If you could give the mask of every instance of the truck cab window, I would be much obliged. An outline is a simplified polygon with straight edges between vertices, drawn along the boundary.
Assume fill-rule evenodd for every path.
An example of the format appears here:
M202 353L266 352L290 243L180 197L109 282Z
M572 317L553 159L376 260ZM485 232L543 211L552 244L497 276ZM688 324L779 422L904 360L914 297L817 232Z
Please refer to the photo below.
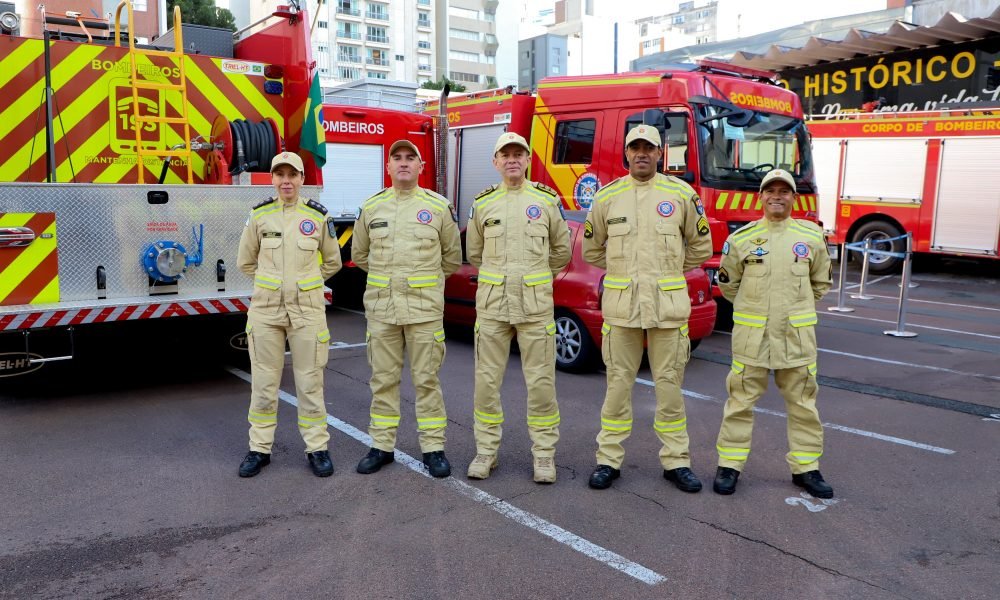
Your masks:
M688 128L687 123L688 117L687 113L670 112L664 111L664 119L662 123L655 124L666 147L665 158L666 164L661 160L656 167L658 171L674 175L681 175L688 170ZM625 121L622 139L634 127L643 123L643 112L638 112L628 116ZM623 148L622 153L622 165L627 168L627 160Z
M557 123L553 156L553 164L588 164L592 162L596 125L596 119L584 119L583 120L565 121Z

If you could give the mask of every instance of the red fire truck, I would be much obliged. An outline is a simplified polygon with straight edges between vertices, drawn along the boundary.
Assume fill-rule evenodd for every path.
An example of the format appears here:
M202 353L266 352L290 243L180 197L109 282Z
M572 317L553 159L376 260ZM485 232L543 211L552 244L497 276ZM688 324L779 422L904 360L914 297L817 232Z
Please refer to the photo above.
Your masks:
M997 258L1000 233L1000 169L996 168L1000 149L1000 117L972 104L963 109L911 112L842 113L830 118L809 121L821 198L820 219L833 234L831 239L839 243L872 240L874 248L900 252L906 249L903 240L887 241L909 231L913 233L913 250L919 252ZM878 274L899 269L901 258L870 255L870 269Z
M772 168L783 168L794 174L801 195L792 216L816 220L817 203L811 151L798 96L773 82L773 73L708 61L667 70L609 75L546 78L539 84L537 94L511 93L506 90L486 91L450 100L447 105L448 197L455 201L463 225L475 195L497 179L491 163L492 146L501 131L510 130L525 136L533 147L529 177L557 189L566 209L587 209L598 188L627 173L623 141L629 129L640 122L658 127L667 148L661 170L689 182L702 197L712 229L716 255L705 266L714 280L722 245L729 233L762 215L758 188L763 175ZM436 115L441 106L431 102L426 111Z
M308 100L314 72L307 15L293 7L280 7L272 16L244 32L217 31L226 56L188 53L181 27L159 48L137 46L122 26L133 32L131 4L121 1L112 24L72 15L46 15L44 39L0 34L0 135L4 146L0 158L0 378L37 370L50 361L72 358L95 346L89 342L116 343L123 332L141 330L142 346L164 376L189 356L155 354L166 338L190 334L188 348L219 352L239 345L253 281L235 268L238 240L252 206L273 193L268 172L271 158L283 149L299 151L307 128L320 127ZM302 152L307 172L303 195L317 197L323 176L309 152ZM174 23L183 22L178 8Z

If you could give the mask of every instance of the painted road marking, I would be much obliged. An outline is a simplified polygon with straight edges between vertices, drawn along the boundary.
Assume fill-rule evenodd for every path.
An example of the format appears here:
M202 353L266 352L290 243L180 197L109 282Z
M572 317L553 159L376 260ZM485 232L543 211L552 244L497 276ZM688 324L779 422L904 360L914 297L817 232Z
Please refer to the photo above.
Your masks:
M785 503L792 506L797 505L803 506L810 512L820 512L825 510L829 507L838 503L840 499L819 499L812 496L807 492L801 492L799 497L789 497L785 499ZM819 502L815 505L813 502Z
M909 322L905 324L909 327L925 329L937 331L982 337L1000 340L1000 336L980 333L921 325L914 324ZM825 313L825 316L830 317L850 318L897 325L897 321L891 320L878 319L863 317L841 313Z
M897 437L830 423L822 423L823 427L861 436L929 451L948 455L954 454L955 450L938 447ZM720 403L725 402L712 396L682 389L683 395L699 400L705 400ZM758 413L787 418L787 413L754 406L753 411ZM651 387L655 387L654 382L640 378L636 378L636 382Z
M538 516L523 510L499 498L452 477L442 479L442 484L462 495L495 511L513 521L567 546L578 552L651 586L664 582L667 578L614 552L592 543ZM353 426L327 413L327 424L369 447L373 444L370 436ZM425 477L430 477L421 461L397 449L395 453L395 461L404 465L413 471ZM250 374L240 369L227 366L226 371L247 382L251 382ZM297 408L297 397L279 389L278 394L280 399Z
M368 344L364 342L350 344L343 342L338 341L336 342L332 342L329 346L330 349L343 349L360 347L364 347Z

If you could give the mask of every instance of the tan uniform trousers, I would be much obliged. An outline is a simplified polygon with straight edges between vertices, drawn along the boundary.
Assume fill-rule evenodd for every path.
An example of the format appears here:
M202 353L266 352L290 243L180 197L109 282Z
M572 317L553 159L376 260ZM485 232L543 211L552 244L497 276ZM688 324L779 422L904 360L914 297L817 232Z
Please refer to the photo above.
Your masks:
M302 327L293 327L286 317L286 324L278 325L256 321L250 316L247 328L252 375L250 407L248 417L250 423L249 446L251 451L270 453L277 424L278 392L285 361L286 338L291 351L294 379L298 404L298 427L308 453L327 449L329 438L324 401L324 369L328 361L329 337L325 321L321 315L315 322Z
M602 351L607 373L607 390L601 413L602 426L598 436L597 463L620 469L624 459L623 443L630 435L633 421L632 390L642 357L644 332L648 340L649 363L654 377L656 401L654 429L662 444L659 456L664 470L690 466L689 441L686 425L686 412L681 389L685 367L690 357L690 343L685 330L674 328L657 328L647 329L605 325L603 329Z
M475 326L475 367L474 426L477 454L494 455L498 452L501 440L504 417L500 391L509 357L511 340L516 332L527 391L527 420L529 435L532 442L532 454L537 457L554 457L560 422L555 386L555 324L542 322L511 323L480 317Z
M787 413L787 431L789 450L786 459L794 475L819 469L819 459L823 451L823 431L816 407L817 387L814 365L774 370L775 382L785 401ZM717 441L717 449L719 453L719 466L743 470L750 451L753 422L753 407L767 389L769 368L735 363L727 378L728 399L725 406L723 421Z
M388 452L394 450L400 418L400 385L405 346L409 358L411 377L416 393L415 409L421 449L424 453L444 450L447 419L439 377L439 371L445 356L445 336L441 319L422 323L398 325L368 319L367 354L372 373L370 384L373 398L371 403L369 433L372 438L372 447Z

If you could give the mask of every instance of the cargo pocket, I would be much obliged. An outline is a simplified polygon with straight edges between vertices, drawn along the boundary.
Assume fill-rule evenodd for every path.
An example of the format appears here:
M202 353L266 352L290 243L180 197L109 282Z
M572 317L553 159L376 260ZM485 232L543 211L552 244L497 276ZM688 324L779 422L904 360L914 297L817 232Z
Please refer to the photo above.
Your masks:
M433 335L435 343L434 345L437 359L436 365L433 366L435 373L439 370L444 361L446 355L445 332L442 328L434 332Z
M268 313L272 313L276 312L280 304L282 281L280 277L270 275L264 272L258 271L254 277L254 286L251 298L251 308L257 311Z
M678 371L683 377L683 365L686 365L690 361L691 345L689 335L689 326L685 324L679 328L678 345L678 351L677 355L678 359L678 364L682 366Z
M324 369L328 362L329 352L329 347L330 335L328 329L324 329L317 334L316 355L316 367Z
M690 315L690 299L687 293L687 284L684 275L674 275L676 276L661 277L657 279L656 314L658 321L675 321L686 320Z
M601 330L602 339L601 346L602 359L607 368L611 366L611 358L612 354L611 345L612 341L611 338L612 328L608 323L603 323Z
M614 318L627 318L630 316L632 300L633 287L631 278L627 278L606 276L603 283L604 289L602 303L602 310L605 315Z
M606 244L607 262L609 271L622 272L627 269L627 238L631 228L630 223L616 223L608 226L608 238Z
M767 317L734 311L733 316L734 324L732 334L733 356L752 357L756 358L759 354L766 329Z
M814 358L816 354L815 326L818 322L816 312L790 315L786 336L786 343L788 359L792 361L810 358Z
M248 321L248 322L245 328L245 332L247 340L249 357L250 357L251 365L255 363L257 359L255 352L255 344L253 340L253 325Z
M366 331L365 339L366 341L366 356L368 364L371 369L372 366L372 352L371 335L370 331Z
M553 279L551 271L539 272L541 273L527 274L523 276L524 289L522 290L523 310L525 316L534 316L540 313L550 313L552 309L552 283Z

